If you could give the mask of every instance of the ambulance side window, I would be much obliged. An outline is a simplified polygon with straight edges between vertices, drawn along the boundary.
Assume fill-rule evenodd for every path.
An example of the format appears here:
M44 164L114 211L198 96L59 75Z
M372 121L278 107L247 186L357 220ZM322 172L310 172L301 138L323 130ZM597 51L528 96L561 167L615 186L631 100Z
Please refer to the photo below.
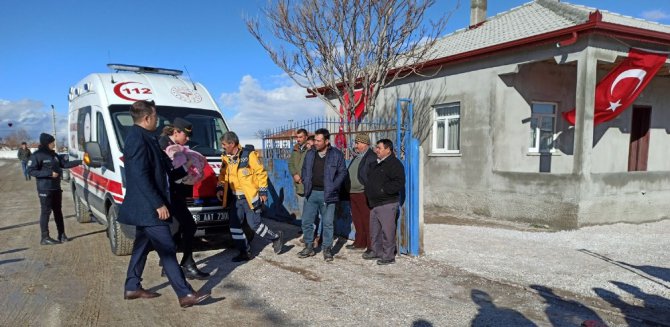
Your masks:
M77 123L77 144L79 145L79 149L83 152L85 142L89 142L91 139L90 135L91 119L90 120L91 112L91 106L86 106L88 107L83 107L78 110Z
M109 171L114 171L114 166L112 158L109 140L106 130L105 123L103 116L99 111L96 116L96 122L97 140L100 146L105 164L104 165Z

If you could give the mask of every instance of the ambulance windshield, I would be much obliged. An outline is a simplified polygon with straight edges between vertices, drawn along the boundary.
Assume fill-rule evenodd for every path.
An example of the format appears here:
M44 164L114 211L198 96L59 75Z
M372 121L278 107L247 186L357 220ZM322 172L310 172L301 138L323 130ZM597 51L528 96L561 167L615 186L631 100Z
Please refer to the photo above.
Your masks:
M212 110L196 109L192 108L157 106L158 122L158 127L155 132L156 137L160 136L162 131L165 126L170 124L178 117L185 119L192 123L192 134L189 141L186 145L191 149L199 152L205 156L220 156L223 150L218 139L228 130L219 112ZM124 143L127 133L133 124L127 105L111 105L110 112L120 149L123 151Z

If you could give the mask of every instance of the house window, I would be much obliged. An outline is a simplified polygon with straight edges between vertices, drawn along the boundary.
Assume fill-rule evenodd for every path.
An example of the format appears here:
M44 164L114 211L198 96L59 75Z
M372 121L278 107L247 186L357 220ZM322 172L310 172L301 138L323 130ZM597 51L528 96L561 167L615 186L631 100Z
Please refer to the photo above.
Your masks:
M438 105L434 107L433 142L433 153L460 153L460 103L458 102L451 103Z
M538 153L546 153L554 151L554 144L556 137L555 129L556 107L556 103L550 103L536 102L532 104L532 113L530 123L530 137L529 152Z

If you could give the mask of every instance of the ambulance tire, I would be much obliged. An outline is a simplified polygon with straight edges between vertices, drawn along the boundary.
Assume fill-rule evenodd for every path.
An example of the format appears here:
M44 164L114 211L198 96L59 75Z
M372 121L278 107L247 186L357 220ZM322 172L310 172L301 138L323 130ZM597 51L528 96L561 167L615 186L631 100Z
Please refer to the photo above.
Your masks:
M76 218L79 223L87 223L91 222L92 218L90 217L92 216L88 208L83 202L80 197L75 195L73 198L74 198L75 210ZM77 193L74 190L73 193Z
M109 209L107 215L108 228L107 231L108 236L112 253L118 256L130 255L132 251L134 239L134 235L129 235L132 226L123 225L117 221L118 213L118 208L116 205L112 205Z

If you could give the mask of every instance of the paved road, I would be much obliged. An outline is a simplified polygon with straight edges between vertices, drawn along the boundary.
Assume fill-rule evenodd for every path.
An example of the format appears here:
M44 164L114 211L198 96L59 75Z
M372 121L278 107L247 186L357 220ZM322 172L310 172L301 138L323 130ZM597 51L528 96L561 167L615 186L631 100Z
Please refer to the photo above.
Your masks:
M66 244L40 247L38 219L39 209L34 182L23 182L18 161L0 159L0 291L0 326L30 325L35 326L182 326L205 325L266 326L286 325L295 326L532 326L575 326L587 319L599 319L611 326L631 324L631 320L605 301L554 290L553 297L523 285L478 275L436 259L399 257L396 264L382 267L360 258L360 253L341 249L332 263L325 263L320 255L307 259L298 259L295 254L300 251L296 226L267 222L273 226L284 230L291 240L287 244L285 253L276 256L269 245L259 240L254 241L255 259L245 264L234 264L229 261L236 253L226 248L197 252L196 257L202 269L213 274L209 281L192 281L193 287L211 290L213 298L204 305L182 310L165 278L161 278L156 255L151 253L145 272L144 286L163 294L157 299L126 301L122 299L122 289L128 258L111 255L103 226L96 223L80 224L75 221L69 188L64 185L64 210L67 234L74 240Z

